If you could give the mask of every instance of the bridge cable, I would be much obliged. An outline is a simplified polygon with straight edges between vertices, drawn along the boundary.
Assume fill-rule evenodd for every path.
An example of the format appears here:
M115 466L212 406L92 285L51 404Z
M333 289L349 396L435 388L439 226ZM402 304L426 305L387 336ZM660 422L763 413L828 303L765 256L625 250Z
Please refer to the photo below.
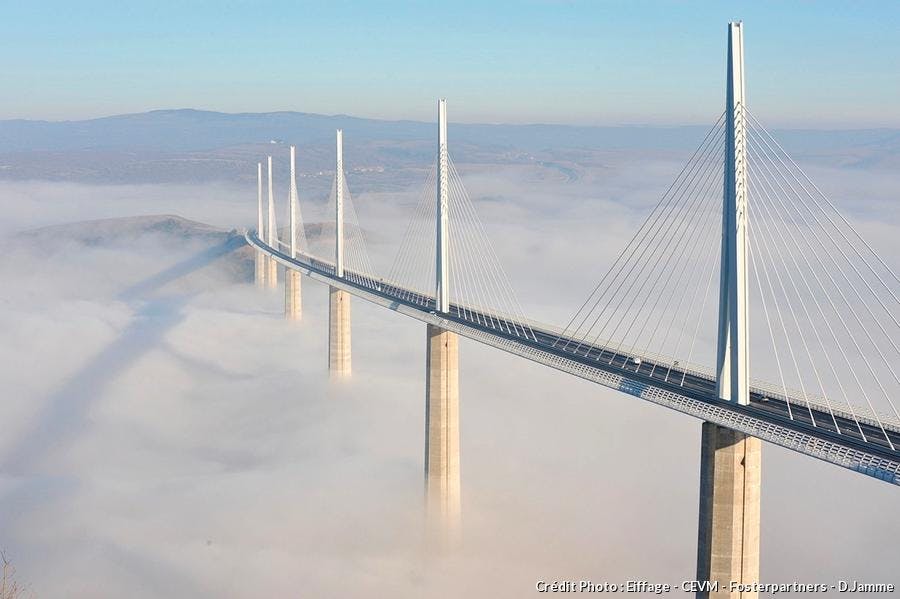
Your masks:
M623 285L628 284L624 294L629 294L637 281L652 275L652 271L633 279L631 276L637 266L650 262L662 249L662 243L667 237L669 230L674 227L674 223L680 224L685 215L685 209L689 213L699 200L684 204L682 200L695 183L697 176L701 171L693 169L686 187L683 180L675 200L667 210L667 221L662 221L646 245L643 245L637 259L633 260L629 257L628 262L630 266L622 279L614 278L611 284L619 280L615 287L610 286L607 290L612 290L608 301L597 314L590 326L580 340L574 351L577 352L579 348L593 332L597 324L613 303ZM624 301L624 297L621 297L599 331L594 337L594 345L605 330L609 323ZM651 254L645 260L644 256L649 249ZM668 215L672 214L673 210L672 220L668 221ZM720 138L724 140L724 133ZM607 294L603 293L601 299Z
M482 285L475 285L476 291L480 291L482 297L480 311L484 313L491 308L490 298L498 299L501 304L500 309L508 314L507 319L497 319L500 330L506 329L507 333L519 336L514 322L511 330L509 318L517 318L514 301L511 290L487 235L461 182L461 178L452 160L448 160L449 180L454 199L451 203L451 210L457 209L451 220L461 225L455 231L469 243L471 254L470 263L476 259L481 258L481 265L471 264L466 268L481 278ZM497 283L497 289L491 289L487 277Z
M815 226L810 226L809 222L796 206L800 204L814 217L816 216L804 202L798 201L786 205L794 208L802 220L803 224L809 227L813 237L823 252L819 253L810 248L818 256L823 254L827 256L834 268L843 278L849 288L853 290L856 296L872 320L896 352L900 354L900 350L859 292L858 287L852 283L850 279L828 250L827 246L821 240ZM820 264L824 272L835 289L865 335L869 343L878 352L879 356L896 382L900 384L900 380L891 362L885 355L848 300L843 290L833 276L831 270ZM900 423L900 415L897 414L892 402L888 399ZM789 181L785 181L795 194L797 193ZM780 201L783 210L788 211L784 203ZM779 181L779 186L784 194L786 193L783 187ZM832 237L828 240L836 243ZM797 222L792 219L793 224Z
M474 205L462 184L461 178L454 163L451 158L449 162L450 170L465 200L462 205L469 211L471 221L480 232L483 244L489 258L488 262L491 266L496 276L499 287L498 293L505 295L505 301L509 308L509 316L515 319L512 323L517 336L530 337L533 341L537 340L531 327L527 322L525 314L509 279L505 271L501 266L500 260L480 218L478 218ZM522 329L522 335L518 333L518 328Z
M759 220L755 229L760 232L760 243L774 265L774 256L769 248L774 247L781 265L791 286L797 295L800 295L799 288L791 271L788 267L780 246L776 244L773 236L762 226L764 221ZM825 400L835 428L840 434L840 429L819 372L812 357L812 353L806 340L806 336L801 333L800 337L819 387ZM780 271L775 269L776 278L782 290L782 294L794 319L797 330L802 332L803 328L793 309L789 294L783 284ZM811 326L812 330L819 347L825 347L816 326ZM800 302L800 306L804 313L809 323L814 322L805 303ZM793 255L792 262L797 272L808 288L808 284ZM762 184L754 186L761 191L767 200L771 201L770 193ZM827 351L825 355L831 372L836 372ZM849 399L842 384L838 381L841 392L849 404ZM759 201L762 197L758 197L755 205L760 206L767 210L766 203ZM748 168L748 179L755 182L753 175ZM865 441L865 436L857 419L857 426ZM825 318L820 305L816 302L823 319ZM783 244L787 244L783 236L779 235Z
M616 259L585 300L567 324L554 342L553 347L561 340L572 325L601 288L610 274L614 272L617 265L623 262L633 244L640 243L646 233L645 229L648 225L652 227L655 221L653 215L658 215L671 199L670 193L688 169L693 167L695 157L700 153L704 152L710 135L721 131L720 127L725 116L725 112L723 112L712 127L708 131L698 147L687 161L682 169L664 193L658 203L641 225L637 232L619 254ZM582 323L590 312L590 309L582 319ZM576 331L580 329L580 324Z
M867 403L872 411L874 417L879 423L889 445L893 447L893 443L884 430L877 413L874 409L863 386L843 348L843 345L831 326L830 319L826 318L821 306L816 298L816 296L803 274L805 271L801 270L800 272L808 291L813 298L827 327L845 360L852 375L860 388ZM858 315L849 302L832 275L828 270L823 268L826 275L834 286L847 308L854 318L859 324L870 341L893 373L889 363L883 355L863 324ZM810 262L799 240L801 236L795 235L789 235L788 238L792 240L806 267L806 271L809 271L812 275L818 288L825 290L817 271ZM850 340L854 345L860 355L864 354L853 332L847 324L841 312L835 304L830 293L823 294L846 332ZM896 412L894 405L868 360L864 360L866 367L887 401ZM771 183L767 181L770 190L781 206L793 227L797 227L798 224L792 213L790 213ZM763 166L765 167L769 175L774 176L766 161L762 161ZM821 246L821 241L813 228L813 237ZM779 181L775 180L783 194L787 192ZM792 260L799 269L799 265L796 264L795 253L791 253ZM799 213L799 209L796 209L796 203L803 203L801 202L791 202L791 205L795 206L795 210ZM786 243L784 236L779 233L783 243ZM823 245L824 253L830 256L826 249ZM821 267L824 266L820 261L816 263ZM848 407L852 410L848 397ZM788 181L792 191L796 192ZM767 193L767 198L771 200L771 196ZM839 378L837 383L842 387ZM809 249L814 251L810 244ZM826 353L826 359L828 359L828 353ZM803 224L807 224L805 220ZM821 254L816 253L817 256ZM765 205L764 208L768 209Z
M781 159L780 156L784 156L789 161L796 171L800 173L839 218L895 281L900 283L900 279L887 264L885 264L875 251L846 219L833 203L805 173L767 130L759 122L751 112L746 110L751 120L758 128L780 151L779 160L786 169L788 168ZM879 281L891 295L896 302L900 303L897 297L863 257L859 253L855 246L851 244L841 230L829 217L831 224L841 235L854 250L863 262L878 279ZM810 199L818 204L817 200L810 194ZM792 175L796 178L795 174L791 171ZM822 213L828 214L822 209Z
M714 255L716 248L714 243L710 243L710 239L704 238L702 234L695 234L691 247L687 250L688 258L682 261L680 269L674 280L679 281L685 279L685 272L691 263L690 257L696 256L698 248L702 248L705 243L707 247L707 253ZM672 315L680 315L683 302L687 294L673 292L668 294L667 302L660 314L670 314L669 309L675 296L678 296L678 303ZM706 214L697 227L700 233L706 232L711 229L709 221L712 216L718 216L721 220L721 211L711 210L705 210ZM649 353L664 318L658 318L646 344L644 352ZM664 354L666 346L675 318L666 318L667 322L666 331L660 345L660 354ZM723 184L724 172L720 170L720 176L712 181L713 190L718 185L720 189ZM651 314L655 313L661 294L666 289L667 281L650 310ZM654 361L650 374L651 378L659 364L658 359ZM690 272L687 278L688 288L692 288L690 283L693 279L694 272ZM637 336L639 340L642 336L648 319ZM702 277L702 270L694 268L698 275ZM686 250L681 250L683 255ZM682 331L684 326L679 327Z
M477 249L477 241L471 237L471 227L463 225L466 214L457 203L462 201L458 188L458 182L451 169L448 179L451 194L451 198L456 197L455 201L451 201L450 228L451 255L460 254L464 257L469 256L473 259L479 256ZM480 266L464 264L460 267L464 272L470 273L477 279L472 286L472 292L476 308L474 320L483 322L486 315L490 327L496 330L503 330L502 321L493 317L486 309L491 305L484 296L484 292L488 287L486 278L486 269ZM465 289L459 287L458 300L463 302L469 291L469 286L467 281ZM473 319L473 312L470 307L469 319ZM463 252L457 252L457 242L460 247Z
M397 286L401 298L412 303L422 304L421 292L426 290L426 285L413 273L420 269L416 264L416 260L424 255L426 259L430 252L423 252L417 248L423 241L432 245L430 256L431 265L425 264L426 276L430 267L434 268L434 235L425 237L423 231L426 221L433 223L433 219L427 219L429 212L433 215L436 190L436 161L428 171L420 199L410 219L396 256L391 267L388 277L392 285Z
M636 266L642 263L647 250L652 248L651 256L655 255L661 241L665 236L659 237L662 232L669 230L664 228L665 221L658 221L662 216L668 217L677 206L676 218L683 213L684 206L681 202L688 188L684 184L692 185L698 173L697 167L702 163L707 162L718 144L724 140L724 131L720 131L719 135L712 141L716 142L709 145L704 154L702 160L691 166L687 176L677 183L675 190L676 195L671 196L665 211L661 211L651 218L655 224L645 232L653 231L645 245L646 233L637 245L635 245L620 266L610 284L601 294L586 315L585 319L594 311L599 303L609 294L609 299L596 315L591 324L582 336L573 351L576 354L598 323L623 285L630 280ZM624 270L626 265L630 265L620 281L619 278ZM641 249L637 259L633 259L635 252ZM579 325L573 335L578 333L584 321ZM570 337L563 349L567 349L571 338ZM615 288L611 285L619 281Z
M648 293L643 293L644 300L623 336L623 342L630 332L637 318L637 314L643 313L647 300L653 296L654 301L642 326L635 338L635 349L663 295L667 296L667 303L662 313L666 314L674 296L679 294L667 292L667 288L678 265L682 260L686 252L692 256L703 235L697 233L697 229L701 233L709 230L705 227L714 211L703 208L710 204L718 204L717 198L709 196L710 190L717 188L721 189L724 172L720 169L714 169L712 177L708 177L703 189L697 196L700 200L699 211L707 213L702 221L690 218L690 213L685 220L686 226L681 231L678 240L673 243L672 248L681 248L676 258L672 252L660 269L660 276L649 276L654 280ZM656 321L653 335L645 348L644 354L648 352L662 318ZM688 263L684 260L679 275L675 280L677 285ZM687 239L693 243L682 243L688 232L693 233ZM662 283L658 292L656 285ZM664 281L661 273L666 273ZM707 199L707 203L702 203L703 199ZM674 319L668 318L670 323ZM674 267L669 267L670 262ZM619 351L618 346L615 351Z
M699 308L693 335L692 336L686 363L690 365L692 361L694 350L698 336L700 326L703 321L703 315L704 315L714 275L719 271L712 265L709 269L709 274L705 288L703 300ZM713 247L711 254L711 263L715 264L716 256L721 254ZM682 368L682 378L679 386L684 386L687 372L685 368ZM667 381L671 370L674 366L675 359L667 372L666 379ZM679 341L675 351L680 345L680 335Z
M653 265L647 272L643 283L638 286L638 294L643 298L639 307L618 344L613 350L613 355L608 364L612 364L613 360L620 352L621 348L632 329L638 314L643 314L648 300L651 296L655 298L654 304L650 311L652 313L667 287L675 268L669 266L679 262L688 248L688 244L683 243L686 234L695 230L699 224L698 220L693 218L693 212L689 207L684 213L669 235L662 238L670 242L670 248L674 251L668 252L662 263L655 259ZM706 180L696 186L704 188L700 193L694 194L692 189L690 195L694 195L697 199L690 204L699 208L715 202L716 198L710 199L709 195L710 188L717 185L721 185L721 179L722 169L715 169L706 175ZM621 317L615 318L616 324L609 336L611 343L617 339L616 334L620 326L625 320L625 315L632 311L633 300ZM598 334L597 339L601 336L606 327L612 319L608 319ZM649 292L644 293L644 286L651 281ZM662 287L660 291L656 291L657 285L662 281ZM699 240L701 235L693 235L694 240ZM676 258L675 248L680 248ZM666 294L670 301L673 294ZM613 315L619 310L617 305ZM658 269L660 274L654 277ZM643 322L649 321L650 315ZM659 247L662 253L662 243ZM653 253L648 261L654 257ZM632 350L637 349L635 344ZM677 239L671 240L675 235ZM643 328L637 339L643 332Z

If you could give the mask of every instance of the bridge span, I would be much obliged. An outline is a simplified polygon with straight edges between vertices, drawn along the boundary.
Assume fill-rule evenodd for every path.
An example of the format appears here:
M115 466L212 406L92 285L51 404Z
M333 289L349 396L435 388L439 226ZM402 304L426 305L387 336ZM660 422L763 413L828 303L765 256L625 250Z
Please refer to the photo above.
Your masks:
M697 418L739 431L778 445L900 486L900 451L892 450L880 435L879 425L871 421L862 423L867 439L862 439L850 415L838 415L836 428L826 406L814 406L811 417L806 411L804 399L797 397L786 398L751 387L751 403L746 406L719 400L713 376L663 363L657 364L650 358L594 345L577 351L563 349L566 340L551 328L534 323L529 328L533 335L512 333L522 325L507 316L485 312L474 322L461 314L467 309L452 303L448 313L436 313L434 298L371 276L345 269L343 277L336 277L334 264L298 253L294 258L262 242L255 231L247 231L244 236L250 245L288 269L298 271L313 279L404 315L484 344ZM900 446L900 427L886 422L885 427L895 446ZM788 417L787 401L798 408L794 420ZM572 347L580 341L572 338ZM634 358L640 358L640 364L635 364Z
M372 266L343 171L343 133L337 130L334 187L329 199L334 221L334 250L312 251L304 233L296 184L295 149L292 145L288 241L279 238L274 201L272 159L268 158L268 203L264 203L262 162L258 165L257 229L243 233L256 255L256 285L276 288L280 264L284 270L286 319L301 318L300 273L329 287L329 372L335 378L351 376L351 297L357 297L426 323L425 494L428 525L443 546L455 544L460 532L458 336L464 337L702 420L697 579L718 582L720 591L701 590L697 597L757 597L757 592L729 593L730 582L751 586L759 581L761 442L765 441L893 485L900 485L900 413L893 399L900 393L900 280L746 108L742 23L729 23L725 110L669 189L569 323L560 329L525 318L448 151L446 102L439 100L436 160L389 274L380 277ZM764 383L750 377L750 316L767 326L761 338L771 353L780 384ZM702 322L715 323L716 349L713 369L690 364ZM717 273L719 282L717 316L703 311ZM792 372L800 391L788 390Z

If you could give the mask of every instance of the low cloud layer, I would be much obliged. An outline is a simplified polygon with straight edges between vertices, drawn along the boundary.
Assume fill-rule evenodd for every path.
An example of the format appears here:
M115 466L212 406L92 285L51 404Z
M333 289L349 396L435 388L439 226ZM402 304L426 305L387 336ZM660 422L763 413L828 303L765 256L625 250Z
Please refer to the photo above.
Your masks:
M303 323L291 326L282 319L282 296L236 280L226 256L157 287L146 282L210 249L205 243L178 243L149 234L130 241L91 247L64 240L52 248L10 243L0 262L0 372L4 399L0 404L0 542L38 596L114 597L391 596L396 597L529 596L537 579L647 580L677 584L695 574L700 425L696 420L470 342L460 343L464 546L456 556L427 557L421 540L425 330L422 324L353 299L353 380L346 384L329 383L326 367L327 289L305 278ZM535 172L516 166L488 174L473 168L462 172L527 314L545 322L565 322L680 166L662 159L631 167L611 156L608 168L591 169L572 183L530 178ZM858 580L895 583L900 551L896 488L766 444L763 465L762 574L770 582ZM91 186L37 183L1 183L2 233L85 218L171 212L227 228L250 224L254 217L255 188L182 186ZM355 199L377 268L387 269L416 191L406 194L361 194ZM823 184L858 177L875 198L857 218L883 256L894 254L897 232L894 176L822 171Z

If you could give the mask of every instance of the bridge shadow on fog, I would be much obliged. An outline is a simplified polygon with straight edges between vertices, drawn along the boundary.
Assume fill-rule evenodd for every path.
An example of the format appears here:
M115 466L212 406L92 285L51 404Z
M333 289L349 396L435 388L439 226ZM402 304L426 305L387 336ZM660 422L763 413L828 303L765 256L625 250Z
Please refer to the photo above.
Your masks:
M26 474L53 453L63 451L73 438L85 431L90 423L89 414L93 402L102 395L113 382L147 352L160 347L167 333L184 319L183 308L191 296L151 297L162 287L209 265L243 245L243 239L230 238L223 243L198 253L124 290L117 298L136 304L137 309L131 322L118 337L40 403L42 408L35 418L33 427L23 432L18 441L14 443L3 460L2 471L7 474ZM78 339L66 339L65 343L78 344ZM45 363L44 368L52 371L52 365ZM154 381L146 381L152 387Z
M124 301L131 301L149 295L167 284L209 265L219 259L245 245L245 239L239 235L231 235L224 242L196 254L146 279L131 286L120 293L119 298Z

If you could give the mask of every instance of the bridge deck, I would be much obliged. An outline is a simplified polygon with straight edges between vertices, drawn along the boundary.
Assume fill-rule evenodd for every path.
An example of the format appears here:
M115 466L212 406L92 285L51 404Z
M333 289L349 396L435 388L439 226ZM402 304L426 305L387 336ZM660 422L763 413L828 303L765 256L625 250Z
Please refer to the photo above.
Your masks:
M795 398L775 396L753 388L750 405L742 406L717 399L715 382L711 377L668 364L642 358L641 364L634 363L632 355L597 345L585 345L574 339L559 338L557 333L532 326L528 330L502 316L452 305L449 314L435 313L433 298L347 269L343 278L335 277L333 264L308 256L294 258L265 244L252 231L244 234L249 244L273 257L279 262L321 281L398 312L503 350L696 417L746 433L776 444L900 486L900 451L892 449L885 438L886 433L896 448L900 446L900 427L886 424L884 433L874 420L858 418Z

